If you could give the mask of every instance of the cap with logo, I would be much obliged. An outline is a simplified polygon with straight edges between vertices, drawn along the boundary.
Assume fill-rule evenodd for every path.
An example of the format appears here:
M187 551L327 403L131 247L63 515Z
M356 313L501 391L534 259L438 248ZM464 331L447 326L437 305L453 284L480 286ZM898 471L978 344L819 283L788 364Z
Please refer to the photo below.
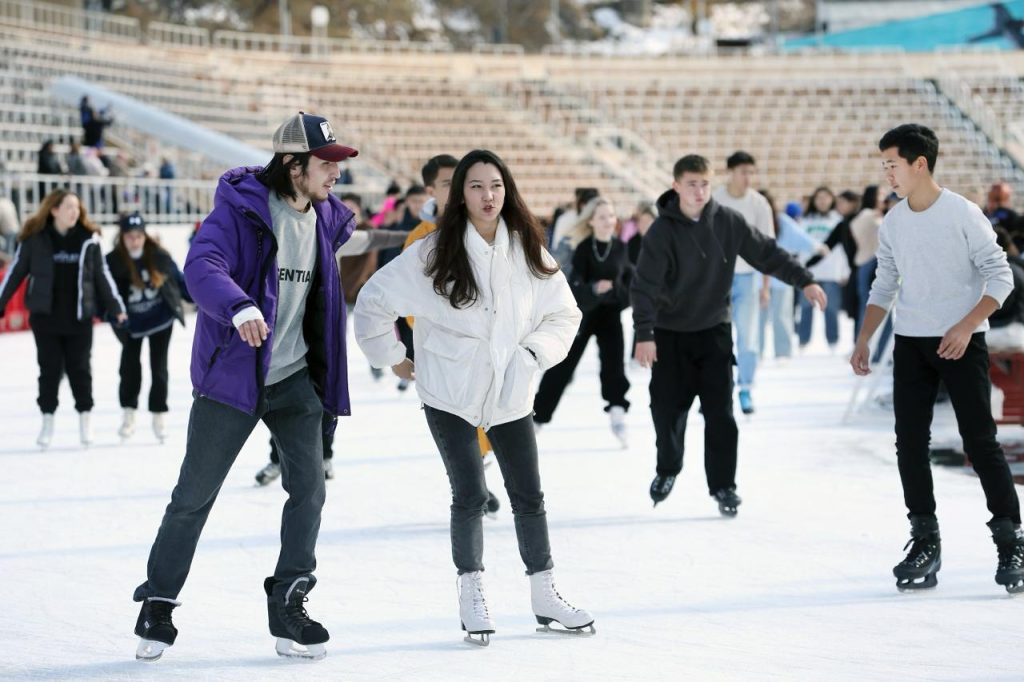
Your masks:
M359 155L356 149L338 143L330 124L325 118L299 111L300 112L283 123L275 132L273 138L273 152L278 153L310 153L318 158L329 161L339 161Z
M145 231L145 222L142 216L137 212L132 212L134 213L122 215L119 219L118 224L121 233L138 230L139 231Z

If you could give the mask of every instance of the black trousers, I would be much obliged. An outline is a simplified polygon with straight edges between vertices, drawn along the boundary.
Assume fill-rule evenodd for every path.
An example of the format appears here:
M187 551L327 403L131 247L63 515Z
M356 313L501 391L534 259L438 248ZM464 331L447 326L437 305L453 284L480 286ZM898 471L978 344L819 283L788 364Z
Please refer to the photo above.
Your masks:
M996 436L996 426L991 412L990 397L989 359L984 333L975 333L964 355L960 360L944 360L936 354L942 338L896 336L894 348L894 409L898 465L907 509L913 515L933 515L936 509L929 457L930 430L934 405L940 381L947 387L965 451L979 477L992 518L1010 518L1017 524L1021 521L1019 503L1012 476Z
M695 332L678 332L661 329L655 329L657 360L653 365L650 385L651 409L656 435L657 459L657 473L661 475L676 475L682 470L687 414L696 396L700 398L705 424L705 470L709 492L713 494L719 490L734 488L737 463L738 429L733 413L733 368L735 361L733 354L731 324L724 323L715 327Z
M91 349L93 341L93 328L91 324L82 325L81 330L71 333L42 331L32 327L37 349L37 359L40 370L38 385L38 406L43 413L50 414L54 413L58 406L58 392L62 377L66 373L70 383L75 402L75 409L79 412L90 411L93 407L91 367Z
M630 404L626 397L630 384L625 374L624 363L624 338L619 309L613 306L602 306L584 315L581 325L567 356L563 361L547 370L543 376L534 402L534 421L540 423L550 422L554 412L582 357L591 337L596 335L599 352L601 389L603 399L607 402L606 411L613 406L620 406L627 410Z
M160 413L168 411L167 401L168 389L168 351L173 328L170 326L143 338L134 338L125 330L114 330L122 345L119 394L121 408L137 409L142 380L142 372L141 357L143 341L148 338L150 355L151 385L148 402L149 412Z

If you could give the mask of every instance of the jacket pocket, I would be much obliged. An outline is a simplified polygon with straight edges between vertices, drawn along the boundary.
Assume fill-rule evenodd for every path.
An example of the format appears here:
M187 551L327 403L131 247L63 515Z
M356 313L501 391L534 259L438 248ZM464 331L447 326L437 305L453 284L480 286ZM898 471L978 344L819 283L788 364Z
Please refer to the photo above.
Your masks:
M468 407L471 397L475 395L474 382L487 381L487 375L477 371L476 357L481 344L478 339L454 335L442 328L432 327L422 345L422 352L415 359L417 380L423 382L424 388L431 393L453 405Z
M539 365L530 353L523 346L518 346L505 371L503 384L498 400L498 408L503 412L513 413L527 409L532 403L535 392L534 387L534 381L539 371Z

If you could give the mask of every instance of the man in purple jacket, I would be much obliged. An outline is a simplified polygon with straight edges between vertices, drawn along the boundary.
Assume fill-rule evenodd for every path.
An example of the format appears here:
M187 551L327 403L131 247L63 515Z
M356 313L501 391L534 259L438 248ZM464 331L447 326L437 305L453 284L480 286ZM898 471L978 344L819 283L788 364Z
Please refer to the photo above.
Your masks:
M148 560L147 580L135 590L134 599L143 603L135 631L141 638L136 658L155 660L177 635L170 615L190 568L199 536L228 471L257 422L263 419L280 447L283 486L289 495L282 514L281 549L274 575L265 580L270 628L280 655L323 658L328 634L324 626L310 619L303 605L315 582L315 548L325 496L321 433L322 416L350 414L346 368L345 307L335 253L354 231L353 213L330 193L339 175L339 162L359 152L337 143L330 124L323 118L299 112L273 134L274 157L266 167L236 168L221 176L214 208L196 235L184 266L185 282L199 309L190 366L194 393L184 462Z

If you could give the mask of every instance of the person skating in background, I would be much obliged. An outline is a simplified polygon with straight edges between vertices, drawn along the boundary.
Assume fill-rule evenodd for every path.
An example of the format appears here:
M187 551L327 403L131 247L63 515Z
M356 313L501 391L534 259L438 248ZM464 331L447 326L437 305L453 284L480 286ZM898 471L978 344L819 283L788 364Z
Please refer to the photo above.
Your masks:
M566 235L573 248L572 266L569 281L578 306L584 314L580 328L565 359L544 373L534 401L534 424L538 430L550 422L565 390L570 382L591 338L596 337L599 351L601 392L612 431L623 447L628 447L625 416L630 406L626 396L630 385L625 373L624 360L624 337L620 313L629 306L629 287L632 270L625 244L615 237L617 218L613 204L607 199L599 197L590 201L580 213L576 223Z
M828 297L829 305L824 312L826 341L834 352L839 340L839 316L842 306L842 290L850 276L847 248L840 241L831 246L829 255L811 260L809 269ZM811 194L800 222L805 232L819 243L825 243L844 217L836 210L836 198L828 187L819 187ZM800 317L798 325L799 348L804 349L809 344L813 329L813 306L805 299L800 301Z
M731 296L731 310L736 342L736 355L738 398L742 412L749 415L754 412L752 389L755 378L759 355L759 310L768 305L770 293L770 283L767 275L755 272L755 268L743 258L739 258L736 264ZM736 151L727 160L728 178L726 183L715 190L713 196L716 203L738 212L750 226L769 238L774 237L774 217L766 200L753 188L753 181L756 175L756 161L748 152Z
M466 154L454 172L448 204L433 234L413 244L400 257L374 275L362 291L355 310L355 333L361 348L375 366L392 368L398 375L413 379L451 484L451 543L458 579L460 620L468 640L485 645L494 631L483 586L483 518L487 492L476 428L483 427L493 445L511 502L521 557L529 577L534 615L545 628L553 621L576 632L593 626L593 616L568 604L556 591L531 410L536 374L564 360L582 318L565 279L545 249L541 228L521 199L509 170L493 152L478 150ZM415 367L392 332L394 319L402 315L416 316Z
M733 413L732 390L733 347L730 320L730 302L735 270L740 257L757 269L801 288L805 296L823 309L827 298L808 272L770 238L748 224L740 213L719 204L710 195L711 167L706 158L690 154L675 162L672 187L657 202L659 216L645 238L631 288L634 324L637 336L636 360L643 366L652 368L650 387L652 417L656 433L657 471L648 492L656 505L668 497L682 468L687 414L695 398L699 396L705 421L705 468L709 494L714 497L723 516L734 516L741 501L736 492L738 429Z
M185 325L182 301L191 301L181 272L169 253L147 234L144 217L137 212L120 217L118 234L114 248L105 258L122 300L127 304L128 324L124 327L114 327L115 333L122 346L119 370L119 397L123 415L118 434L124 440L134 435L142 375L141 353L143 341L148 340L150 360L151 386L148 398L148 409L152 415L152 429L157 439L163 442L167 436L165 415L168 411L168 353L174 322Z
M45 450L51 443L54 431L54 415L58 406L58 391L63 375L67 374L79 416L79 437L82 444L88 446L94 441L91 411L94 405L92 387L91 354L93 339L93 318L103 307L118 324L127 320L124 301L119 295L102 253L99 229L89 218L77 195L60 187L45 197L36 212L26 220L17 238L18 246L0 287L0 316L24 279L30 281L25 301L36 346L40 372L38 386L38 405L42 413L42 426L36 443Z
M191 370L195 398L190 415L184 461L148 559L146 580L134 590L134 600L142 603L134 631L141 639L135 656L154 661L178 636L171 614L187 578L202 529L232 464L259 420L265 422L280 447L283 485L288 494L281 518L281 547L274 573L264 581L269 627L280 655L323 658L329 632L304 609L308 594L315 585L315 550L325 496L321 429L324 416L350 414L346 354L345 310L336 253L356 228L353 213L331 193L339 174L338 162L359 152L338 143L327 119L301 112L285 121L273 135L274 155L267 166L230 169L220 179L214 209L195 236L184 269L188 291L198 306Z
M794 287L772 276L770 284L770 304L760 310L760 341L759 352L763 358L765 343L765 331L770 320L774 349L774 357L778 360L784 360L792 357L792 343L794 332ZM771 207L776 220L774 233L777 245L801 261L814 252L827 253L827 249L821 245L804 231L797 222L784 212L777 211L772 193L765 189L758 190L766 199Z
M897 462L912 531L905 558L893 568L899 590L934 588L943 559L929 455L930 431L940 381L948 391L967 457L978 475L991 518L988 524L999 555L995 581L1011 592L1024 591L1024 544L1018 495L999 440L990 404L989 356L985 338L989 318L1013 292L1014 282L1004 251L998 246L990 223L979 207L961 196L939 186L933 177L940 144L936 134L924 125L904 124L885 133L878 145L887 182L903 200L888 212L879 231L878 264L863 322L850 363L857 376L870 374L869 341L894 303L893 399Z

